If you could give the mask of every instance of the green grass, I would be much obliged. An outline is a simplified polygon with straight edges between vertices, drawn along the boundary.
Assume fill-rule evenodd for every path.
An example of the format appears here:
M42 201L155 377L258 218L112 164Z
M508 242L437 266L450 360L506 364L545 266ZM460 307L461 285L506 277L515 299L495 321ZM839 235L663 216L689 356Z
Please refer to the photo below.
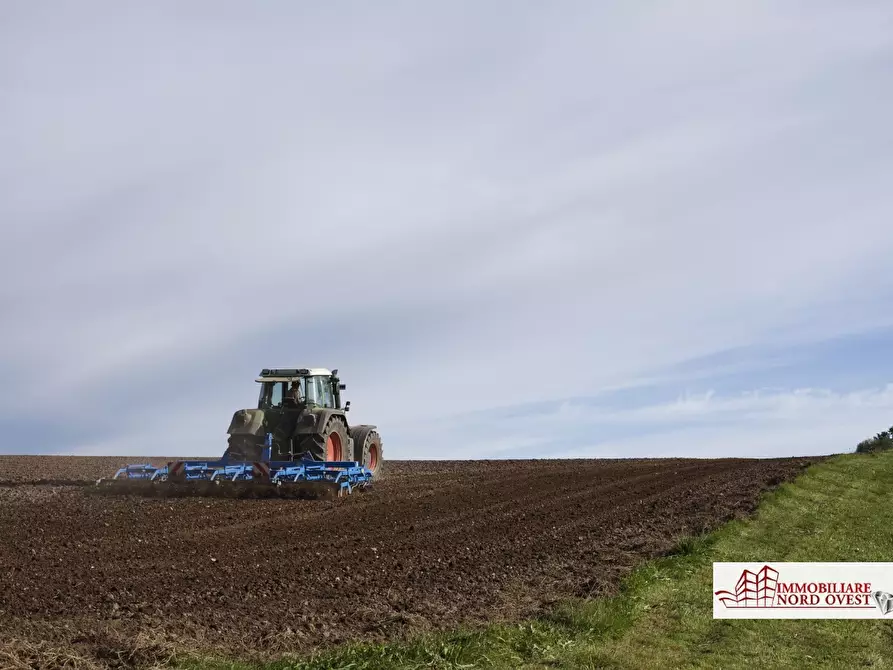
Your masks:
M786 484L766 496L754 517L726 525L708 536L684 542L673 555L647 564L630 575L618 597L603 600L567 602L545 618L514 625L495 625L480 631L463 631L425 636L408 643L348 646L303 660L283 660L261 666L265 670L370 670L494 668L516 669L669 668L893 668L893 620L713 620L712 615L712 561L893 561L893 452L839 456L811 468L794 482ZM207 660L184 662L183 667L198 670L247 668L252 666Z

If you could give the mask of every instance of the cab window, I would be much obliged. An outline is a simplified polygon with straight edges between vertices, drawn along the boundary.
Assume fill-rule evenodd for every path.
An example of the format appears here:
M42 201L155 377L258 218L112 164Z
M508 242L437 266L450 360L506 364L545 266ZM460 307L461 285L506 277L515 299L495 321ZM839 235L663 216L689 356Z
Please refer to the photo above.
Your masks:
M328 377L322 376L314 376L314 383L316 399L320 406L328 408L334 408L334 400L331 385L331 381Z
M261 398L260 407L264 408L274 408L281 407L286 385L284 382L276 382L272 383L263 383L261 391Z

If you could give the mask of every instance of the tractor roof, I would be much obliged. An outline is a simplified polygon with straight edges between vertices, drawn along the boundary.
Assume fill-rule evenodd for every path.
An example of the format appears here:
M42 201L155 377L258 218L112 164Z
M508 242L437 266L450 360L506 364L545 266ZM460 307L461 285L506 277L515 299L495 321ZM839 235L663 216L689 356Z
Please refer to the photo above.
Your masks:
M334 373L326 368L292 368L288 369L263 369L256 380L257 382L274 381L290 381L307 376L330 376Z

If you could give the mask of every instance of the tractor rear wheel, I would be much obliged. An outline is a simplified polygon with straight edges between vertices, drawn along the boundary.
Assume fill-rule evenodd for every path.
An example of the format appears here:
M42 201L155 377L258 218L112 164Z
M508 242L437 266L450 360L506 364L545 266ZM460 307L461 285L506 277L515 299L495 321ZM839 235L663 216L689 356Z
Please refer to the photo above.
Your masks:
M380 476L383 455L381 438L378 432L369 426L360 425L351 428L351 436L354 442L354 451L353 460L358 462L372 472L374 479Z
M332 416L321 433L314 436L309 445L309 451L314 461L345 461L350 456L346 452L349 435L346 424L340 416Z

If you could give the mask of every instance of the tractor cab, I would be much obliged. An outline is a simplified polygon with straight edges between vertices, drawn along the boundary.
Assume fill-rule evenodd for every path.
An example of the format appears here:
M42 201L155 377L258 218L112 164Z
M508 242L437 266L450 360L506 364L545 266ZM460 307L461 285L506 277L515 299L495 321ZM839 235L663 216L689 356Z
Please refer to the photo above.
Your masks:
M340 392L347 386L339 381L336 370L331 371L324 368L303 368L301 369L264 369L256 380L261 386L258 402L258 408L268 410L295 407L342 409ZM348 411L350 407L343 407L344 411Z

